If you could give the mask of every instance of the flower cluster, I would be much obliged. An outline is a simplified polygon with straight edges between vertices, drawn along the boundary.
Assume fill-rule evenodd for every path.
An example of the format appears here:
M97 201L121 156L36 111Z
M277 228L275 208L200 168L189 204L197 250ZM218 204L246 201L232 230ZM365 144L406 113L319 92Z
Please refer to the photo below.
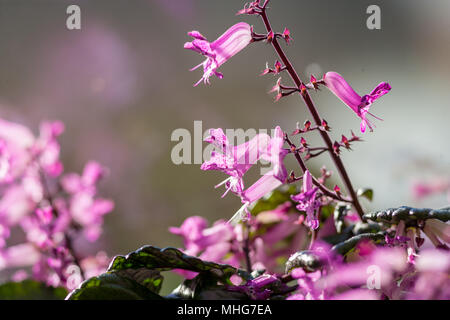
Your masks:
M429 209L413 209L409 208L389 209L380 216L370 216L373 220L370 224L358 197L372 199L373 193L370 189L355 190L340 157L343 149L351 150L351 144L362 140L351 131L351 137L341 134L340 140L333 141L330 135L331 128L326 120L321 118L310 94L317 93L323 85L353 111L361 119L360 132L373 131L374 126L367 116L381 120L369 111L373 103L392 89L388 82L380 82L370 93L360 96L338 72L329 71L321 79L311 74L309 84L301 80L278 41L283 40L288 46L292 39L288 27L281 34L272 29L267 14L269 0L248 2L237 14L259 16L264 24L267 33L258 34L244 22L237 23L211 44L197 30L189 33L195 40L186 44L184 48L196 51L208 58L203 62L204 74L202 79L207 84L212 73L221 78L217 68L251 43L262 41L272 46L279 58L271 68L268 62L261 75L278 75L278 79L270 92L276 92L275 102L296 93L301 97L312 117L312 121L306 119L302 128L298 125L290 137L278 125L272 138L266 134L255 135L251 140L236 146L231 145L222 129L212 129L205 141L214 145L215 149L211 154L211 158L202 164L201 170L219 170L229 177L215 187L226 185L224 196L231 191L241 199L243 205L231 219L233 225L220 220L208 229L205 219L198 217L188 218L180 228L172 228L171 232L184 237L185 252L212 261L240 266L247 264L247 271L258 271L257 275L250 280L229 288L230 291L243 293L252 299L268 299L281 292L289 299L448 299L450 294L449 273L450 269L448 208L431 213ZM323 154L329 154L346 189L336 185L331 190L326 183L333 173L324 167L315 177L306 162ZM267 210L260 210L282 185L295 184L300 181L303 185L294 189L283 202ZM271 169L249 187L243 182L247 171L261 160L270 161ZM417 185L414 190L417 198L448 190L448 182L429 185ZM288 171L284 162L288 155L294 156L299 166L300 174ZM316 147L309 145L307 136L313 132L319 133L324 145ZM288 74L294 85L286 85L281 74ZM293 280L297 283L293 288L285 285ZM285 274L279 268L285 264ZM370 271L375 274L368 278Z
M60 122L42 122L37 138L26 126L0 119L0 269L15 269L14 279L22 279L30 276L53 286L65 286L71 290L78 285L85 276L94 274L104 269L107 263L105 255L101 253L94 257L82 256L75 248L76 242L82 241L95 242L102 232L103 216L113 210L114 204L111 200L97 197L97 184L105 174L105 169L95 161L87 163L81 175L74 173L65 173L60 157L60 145L57 138L64 132L64 125ZM24 243L8 245L9 239L13 243L12 232L19 234L20 229L24 235ZM31 276L25 269L31 267Z

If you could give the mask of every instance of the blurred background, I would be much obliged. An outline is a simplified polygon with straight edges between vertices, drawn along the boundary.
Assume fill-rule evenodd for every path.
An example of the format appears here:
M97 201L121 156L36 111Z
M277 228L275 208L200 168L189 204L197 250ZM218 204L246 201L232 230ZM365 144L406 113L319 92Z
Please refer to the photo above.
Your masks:
M198 164L176 165L171 162L171 150L178 143L171 141L171 133L178 128L185 128L193 134L195 120L203 121L203 131L213 127L269 129L279 125L288 132L294 130L297 122L303 123L309 116L301 100L295 95L274 103L268 92L278 77L258 77L267 62L272 66L276 58L272 48L264 43L252 44L220 68L225 79L212 78L212 86L192 86L201 76L201 70L187 71L204 60L199 55L183 49L183 43L190 40L186 33L197 29L210 40L214 40L235 22L245 21L254 26L256 32L263 33L264 27L255 16L234 16L245 3L240 0L113 0L78 1L48 0L0 0L0 118L25 124L36 131L41 120L61 120L67 125L62 140L62 156L67 171L81 171L85 162L93 158L109 168L110 174L103 184L102 195L115 199L116 210L106 217L105 235L92 249L105 248L109 255L124 254L145 244L180 247L181 241L167 231L169 226L179 226L187 216L200 215L212 221L221 218L228 219L240 206L240 200L232 195L220 199L223 190L215 190L214 185L226 178L220 173L200 171ZM373 203L363 203L368 210L404 205L440 207L449 202L444 193L419 202L412 198L411 183L450 177L449 121L450 117L450 36L450 1L434 0L361 1L341 0L302 1L294 0L272 0L269 15L274 28L280 31L288 27L294 40L286 51L302 78L307 79L312 72L318 77L331 70L341 73L359 94L369 93L380 81L388 81L394 89L373 105L371 111L385 121L376 121L376 131L364 133L364 143L355 144L352 152L343 151L343 160L356 187L372 187L376 194ZM332 135L337 140L342 134L359 133L359 119L327 90L311 94L320 112L333 128ZM81 30L68 30L66 9L71 3L81 6ZM381 6L381 30L368 30L366 9L371 3ZM324 155L310 163L317 170L323 164L333 167ZM311 136L307 142L320 144L320 140Z

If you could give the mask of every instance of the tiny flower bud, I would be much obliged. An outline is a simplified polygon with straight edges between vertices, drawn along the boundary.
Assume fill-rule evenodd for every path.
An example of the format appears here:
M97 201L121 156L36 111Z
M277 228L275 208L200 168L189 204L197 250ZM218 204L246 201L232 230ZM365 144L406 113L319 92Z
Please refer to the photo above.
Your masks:
M308 146L308 145L306 141L302 136L300 142L305 148Z
M305 94L307 90L306 86L302 83L300 87L301 93L304 94Z
M296 135L302 132L302 130L297 128L297 129L292 132L291 135Z
M271 73L275 72L274 71L268 67L268 63L266 63L266 67L260 75L261 76Z
M323 119L322 122L322 126L324 130L329 131L330 131L330 127L328 125L327 121Z
M355 135L353 131L351 131L352 136L350 140L349 140L350 142L357 141L361 141L363 140L359 137Z
M337 185L335 185L334 190L336 193L337 194L339 195L341 190L340 189Z
M278 102L283 96L283 95L280 91L275 98L275 102Z
M276 73L277 73L281 72L282 64L277 60L275 64L275 69Z
M345 146L347 149L350 149L350 144L347 138L343 135L342 136L341 141Z
M290 178L293 182L295 179L295 175L294 171L291 171L290 174Z
M285 28L282 35L288 45L291 43L289 42L293 39L290 36L290 30L286 28Z
M278 92L280 95L281 91L281 76L277 81L276 83L269 92L269 93L274 92Z
M336 154L339 155L340 153L340 145L336 140L333 145L333 149Z
M310 81L312 85L314 88L315 89L317 90L318 89L318 85L317 80L314 76L315 75L311 75L310 77Z
M268 43L272 42L273 38L274 38L274 34L273 31L270 31L267 36L267 41Z

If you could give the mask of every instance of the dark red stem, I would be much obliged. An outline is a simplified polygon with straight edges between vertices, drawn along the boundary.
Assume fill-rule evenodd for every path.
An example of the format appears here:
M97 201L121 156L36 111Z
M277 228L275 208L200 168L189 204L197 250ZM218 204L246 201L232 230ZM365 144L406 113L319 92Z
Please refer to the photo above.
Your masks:
M343 163L339 156L334 151L332 142L327 132L322 130L318 130L321 136L326 145L330 155L343 181L347 191L352 200L351 202L361 218L363 215L363 211L349 177L346 171ZM270 42L285 66L287 71L298 88L301 88L302 82L294 68L282 49L279 44L275 36ZM321 126L322 121L318 112L307 90L300 93L302 97L317 126ZM268 33L272 31L272 29L266 13L266 9L265 6L260 14L262 18L265 26Z

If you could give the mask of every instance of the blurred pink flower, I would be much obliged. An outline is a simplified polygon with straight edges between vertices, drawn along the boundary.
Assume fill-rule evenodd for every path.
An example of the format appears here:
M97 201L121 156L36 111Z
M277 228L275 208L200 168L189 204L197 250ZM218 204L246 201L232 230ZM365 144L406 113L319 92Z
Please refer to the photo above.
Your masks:
M448 197L450 200L450 179L442 178L436 178L430 181L417 181L412 184L412 191L413 197L417 200L421 200L426 197L430 196L434 194L444 193L448 193Z

